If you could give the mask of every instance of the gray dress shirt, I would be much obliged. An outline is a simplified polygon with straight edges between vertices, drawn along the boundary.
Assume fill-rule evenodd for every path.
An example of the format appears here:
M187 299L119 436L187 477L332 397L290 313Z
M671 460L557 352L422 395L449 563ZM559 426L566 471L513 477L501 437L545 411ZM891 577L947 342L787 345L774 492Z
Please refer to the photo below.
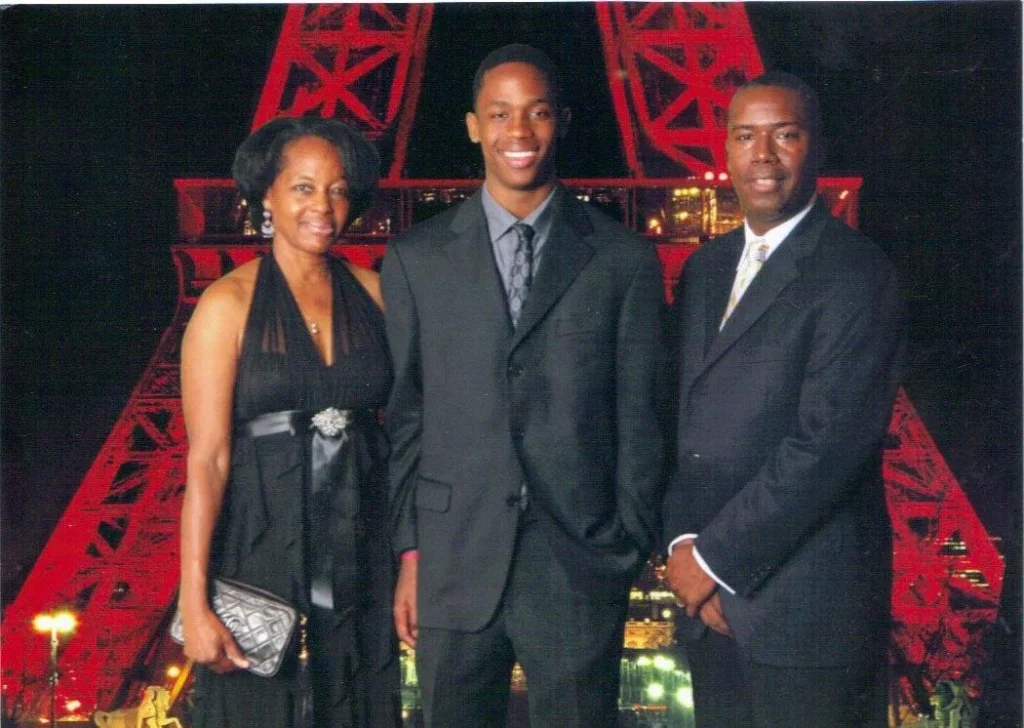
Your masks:
M503 207L491 196L484 184L482 192L482 202L492 246L495 263L502 279L504 290L508 292L512 264L517 238L512 227L519 219ZM558 188L556 187L534 211L521 221L534 229L533 248L533 276L535 280L541 263L543 251L551 230L552 218L550 203Z

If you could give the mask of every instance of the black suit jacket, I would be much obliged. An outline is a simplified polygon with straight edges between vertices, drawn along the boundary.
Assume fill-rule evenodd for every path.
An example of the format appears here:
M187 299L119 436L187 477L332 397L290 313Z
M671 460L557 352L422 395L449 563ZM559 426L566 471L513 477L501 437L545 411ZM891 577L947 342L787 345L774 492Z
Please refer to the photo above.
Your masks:
M418 600L421 626L473 631L484 626L496 611L511 563L519 515L517 497L524 482L554 548L579 589L596 597L625 590L648 554L656 534L660 500L661 440L654 406L660 311L664 297L659 263L653 246L589 206L582 205L560 186L552 200L554 224L517 328L512 328L479 194L391 241L382 270L388 336L397 375L386 415L393 446L389 478L396 550L419 549Z
M819 201L764 265L721 332L719 328L744 242L742 227L707 244L689 259L680 280L673 311L679 366L679 411L676 468L663 505L666 540L688 532L698 533L697 550L718 577L738 592L735 598L722 589L723 608L739 646L758 662L802 666L845 664L876 653L887 637L891 578L891 531L885 506L881 464L883 446L905 351L905 311L892 264L869 240L832 217Z

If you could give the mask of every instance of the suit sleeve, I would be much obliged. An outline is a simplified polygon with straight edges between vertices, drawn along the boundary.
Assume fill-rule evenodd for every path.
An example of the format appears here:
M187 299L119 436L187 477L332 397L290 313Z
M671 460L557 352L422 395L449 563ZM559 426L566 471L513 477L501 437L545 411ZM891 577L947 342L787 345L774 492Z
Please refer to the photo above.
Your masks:
M752 479L726 505L698 536L699 551L712 570L742 596L749 596L778 569L824 517L854 488L864 487L865 479L858 477L868 467L876 467L888 425L905 352L905 311L894 272L889 264L879 260L871 275L852 276L830 287L823 296L800 391L796 419L790 435L784 438Z
M419 350L419 325L413 296L402 260L393 243L386 251L381 274L382 291L385 303L386 330L395 376L386 412L386 424L391 446L388 473L388 499L394 548L398 554L417 547L416 532L415 487L420 451L423 400Z
M659 420L659 387L664 354L661 347L664 296L660 265L653 245L647 251L634 273L621 308L617 331L616 395L617 449L616 494L619 516L624 529L644 554L653 548L659 529L658 516L662 491L663 469L663 442Z

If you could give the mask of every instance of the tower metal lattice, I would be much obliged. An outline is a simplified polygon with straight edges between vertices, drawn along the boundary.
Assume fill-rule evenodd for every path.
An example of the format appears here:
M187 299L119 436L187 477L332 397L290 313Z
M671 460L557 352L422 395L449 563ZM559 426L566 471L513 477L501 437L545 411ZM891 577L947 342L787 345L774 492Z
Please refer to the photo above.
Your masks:
M172 246L180 280L178 307L138 385L18 595L4 615L2 684L5 715L45 715L47 643L31 632L34 614L65 604L79 613L81 627L62 650L58 708L72 714L68 699L80 701L79 714L132 702L162 652L161 641L177 583L178 521L185 478L185 439L179 399L178 363L181 335L199 294L213 280L259 253L242 238L232 245L197 244ZM895 699L920 706L938 679L964 680L976 691L984 628L996 619L1002 586L1004 562L905 394L901 391L894 412L885 462L887 496L895 534L894 634ZM742 3L597 3L595 9L624 155L635 178L720 174L725 167L721 152L728 99L736 86L762 71L761 59ZM344 119L377 141L389 171L385 183L405 188L413 181L401 179L423 74L433 8L429 5L346 4L289 6L253 127L275 116L314 113ZM184 238L204 228L201 206L182 196ZM370 264L380 248L351 246L345 252L358 263ZM662 256L677 271L683 255ZM210 180L209 190L231 185ZM855 210L840 211L855 221Z

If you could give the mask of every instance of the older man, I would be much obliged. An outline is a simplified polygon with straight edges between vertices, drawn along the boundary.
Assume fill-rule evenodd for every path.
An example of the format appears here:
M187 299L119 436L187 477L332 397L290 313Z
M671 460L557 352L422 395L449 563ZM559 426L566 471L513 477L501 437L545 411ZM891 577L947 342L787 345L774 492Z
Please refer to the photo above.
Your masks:
M886 656L891 576L891 533L885 505L881 467L883 443L904 358L905 332L904 309L892 265L875 245L834 218L815 194L821 151L821 123L816 95L802 80L785 73L769 73L740 87L730 104L726 147L728 166L745 218L744 226L707 244L692 256L682 273L673 316L680 373L676 468L664 505L668 582L694 622L684 626L694 685L699 726L886 726Z

